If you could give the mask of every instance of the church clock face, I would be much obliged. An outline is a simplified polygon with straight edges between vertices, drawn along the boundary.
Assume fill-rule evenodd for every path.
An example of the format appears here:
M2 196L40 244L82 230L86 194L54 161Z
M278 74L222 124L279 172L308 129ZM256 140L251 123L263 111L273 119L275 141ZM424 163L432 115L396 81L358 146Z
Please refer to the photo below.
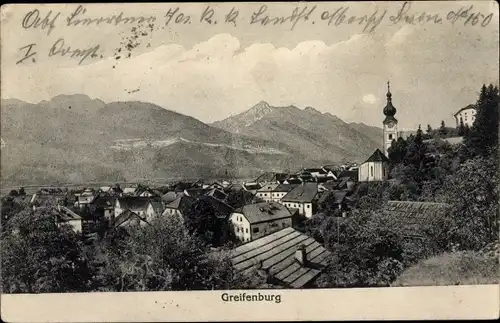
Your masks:
M388 122L387 124L388 128L393 128L395 124L394 122Z

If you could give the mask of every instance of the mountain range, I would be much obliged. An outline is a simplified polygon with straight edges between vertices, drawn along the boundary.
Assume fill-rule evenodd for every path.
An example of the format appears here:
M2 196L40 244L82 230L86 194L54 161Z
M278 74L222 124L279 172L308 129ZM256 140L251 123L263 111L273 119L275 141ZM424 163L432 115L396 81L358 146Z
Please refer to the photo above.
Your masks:
M344 160L363 161L379 146L383 130L362 124L347 123L328 113L323 114L311 108L301 109L294 107L273 107L263 101L245 112L211 124L206 124L196 119L150 103L133 101L108 103L79 94L75 95L62 95L34 104L15 99L1 99L1 135L4 145L1 150L2 184L13 185L100 182L113 182L162 179L233 177L252 177L266 171L296 170L301 167L340 162Z

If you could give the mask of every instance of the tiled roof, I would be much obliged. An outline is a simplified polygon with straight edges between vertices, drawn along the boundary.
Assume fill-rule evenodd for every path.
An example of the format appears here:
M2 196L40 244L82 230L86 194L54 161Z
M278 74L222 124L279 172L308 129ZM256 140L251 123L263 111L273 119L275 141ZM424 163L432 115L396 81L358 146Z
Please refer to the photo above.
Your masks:
M93 202L93 204L97 206L99 208L113 208L115 203L115 197L109 196L98 196Z
M284 206L278 203L272 202L264 202L260 203L245 205L240 211L251 224L270 221L285 218L292 216L289 210Z
M378 149L374 150L376 151L364 162L389 162L389 159Z
M318 185L315 183L304 183L296 187L282 198L282 202L310 202L317 197L318 189Z
M268 184L264 184L259 190L258 188L258 192L270 192L274 191L279 184L277 183L266 183Z
M161 215L163 212L165 208L164 204L161 200L157 199L152 199L150 202L153 208L156 213L156 214Z
M176 209L180 211L183 215L196 201L197 200L190 196L182 195L177 198L166 206L166 208L172 209Z
M394 221L394 224L400 228L402 233L411 236L418 235L428 228L433 226L435 220L438 220L446 216L449 211L451 206L449 204L441 203L424 202L402 201L390 201L382 208L382 214L388 216L389 221Z
M358 178L358 170L346 170L337 176L341 179L348 179L348 178L357 180Z
M212 196L208 195L206 195L199 199L199 200L203 200L209 202L212 207L214 211L216 216L220 218L227 218L234 210L235 209L226 203L217 199Z
M339 185L341 181L328 181L321 184L321 186L327 190L332 190L336 189Z
M173 191L169 191L161 197L162 199L165 203L169 203L175 200L178 196L178 194L177 193Z
M296 288L300 288L314 279L322 272L322 268L326 265L327 258L331 253L312 238L299 232L292 228L286 228L250 242L233 249L231 253L231 261L235 269L238 271L250 272L256 269L264 270L267 274L287 287ZM306 256L310 263L307 265L302 265L297 262L295 258L295 253L300 245L305 246Z
M65 222L73 220L80 220L83 218L82 217L66 207L59 205L57 207L57 213L58 221L63 222Z
M220 189L214 188L209 191L208 191L207 195L213 196L214 197L220 200L225 200L227 198L227 194L226 194L222 191Z
M307 168L303 170L303 172L316 173L316 172L321 174L325 174L328 172L321 168Z
M192 197L197 198L202 196L206 194L210 191L209 189L195 188L192 188L184 190L184 194L188 195Z
M133 212L128 209L127 209L116 217L113 222L113 226L116 228L125 224L128 224L134 221L139 222L143 222L147 223L147 221L134 212Z
M347 190L341 190L337 191L330 191L323 193L318 201L318 203L322 203L325 202L330 199L333 198L335 204L339 204L343 202L348 192Z
M299 185L300 184L280 184L272 191L275 192L289 192Z
M147 209L150 199L149 197L137 197L134 196L130 197L120 197L117 199L122 209L129 209L133 211L141 210L144 211Z

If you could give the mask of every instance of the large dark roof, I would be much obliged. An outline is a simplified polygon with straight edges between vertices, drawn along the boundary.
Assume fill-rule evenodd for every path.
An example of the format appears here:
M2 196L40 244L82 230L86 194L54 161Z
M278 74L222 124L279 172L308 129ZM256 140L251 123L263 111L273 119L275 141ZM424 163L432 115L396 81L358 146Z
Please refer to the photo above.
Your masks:
M253 224L261 222L265 222L290 217L292 216L288 209L284 206L278 203L274 202L264 202L260 203L246 205L242 208L241 212L250 223Z
M292 228L286 228L281 230L240 246L232 250L231 255L231 261L234 267L238 271L243 271L249 273L256 269L260 269L287 287L296 288L301 288L321 274L323 268L327 263L327 258L331 253L312 238ZM307 259L310 261L312 265L301 265L295 259L295 252L301 244L305 247Z
M364 162L389 162L389 159L378 149L374 150L376 151Z
M318 183L304 183L299 185L292 190L282 198L282 202L310 202L317 196L318 190Z
M153 208L156 213L156 214L161 215L163 212L165 208L165 206L161 199L152 199L150 202Z
M347 190L340 190L336 191L327 191L323 193L318 201L318 203L322 203L328 201L326 200L334 199L334 204L339 204L343 202L348 192Z
M277 186L281 185L277 183L265 183L261 188L256 191L261 192L271 192L275 190Z
M190 196L184 195L182 195L178 197L173 201L166 206L166 208L172 209L176 209L180 211L183 215L196 201L196 199Z
M203 200L209 203L214 211L216 216L220 218L227 218L233 211L235 209L226 203L212 196L208 195L206 195L199 199L200 200L198 201Z
M279 184L278 187L277 185L273 191L274 192L289 192L299 185L300 184Z
M424 202L402 201L389 201L382 210L382 214L389 216L386 218L394 222L395 225L400 228L401 232L409 236L418 235L434 225L436 220L442 219L447 215L450 210L451 205L443 203Z
M111 196L98 196L93 202L94 205L99 208L113 208L114 206L115 201L115 197Z
M358 174L359 170L346 170L339 174L338 178L343 179L352 179L357 180L358 178Z
M134 212L133 212L128 209L127 209L116 217L113 222L113 226L116 228L125 224L130 224L134 222L138 223L142 221L143 222L148 223L147 221Z
M59 212L55 213L57 214L57 218L59 222L65 222L73 220L80 220L83 218L82 217L66 207L59 205L58 205L56 209Z

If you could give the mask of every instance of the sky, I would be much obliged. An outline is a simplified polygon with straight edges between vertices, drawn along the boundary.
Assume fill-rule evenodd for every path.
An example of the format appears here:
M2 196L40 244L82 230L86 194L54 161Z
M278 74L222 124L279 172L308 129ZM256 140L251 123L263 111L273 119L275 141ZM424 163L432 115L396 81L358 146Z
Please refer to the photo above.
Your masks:
M261 3L243 3L209 4L214 11L212 23L200 22L200 17L207 5L201 3L189 4L86 4L73 19L107 17L123 12L122 17L155 16L151 27L147 22L133 29L134 24L69 25L66 19L77 10L78 5L18 5L2 6L1 98L14 98L34 103L49 99L57 95L81 93L107 102L120 101L146 101L209 123L243 112L263 100L274 106L312 107L319 111L336 115L345 121L380 126L383 119L382 110L386 103L387 81L389 80L400 129L415 129L420 124L438 126L441 120L454 125L453 113L476 100L479 89L483 83L498 83L499 67L499 36L498 5L495 1L437 2L414 2L404 7L404 2L324 3L269 3L264 14L272 17L289 16L293 10L308 12L315 6L309 20L298 20L292 31L289 21L281 25L250 23L252 14L259 11ZM346 19L365 15L383 18L376 28L363 30L364 25L356 23L328 24L328 18L344 8ZM402 8L407 16L425 13L442 17L442 23L413 24L394 20ZM65 50L69 45L72 50L98 47L95 58L87 58L79 65L80 59L57 50L62 43L63 38ZM224 21L224 16L233 8L239 12L235 25ZM52 9L49 21L59 13L51 28L43 28L43 20ZM465 23L469 15L482 14L476 25ZM35 55L16 65L26 54L28 44L36 44L30 49ZM453 22L447 18L464 11L464 17ZM179 7L167 26L165 14L174 11ZM183 24L179 13L190 17L191 23ZM493 14L485 27L480 26L488 14ZM26 15L38 8L39 26L35 20L37 14ZM126 47L133 35L138 35L130 47Z

